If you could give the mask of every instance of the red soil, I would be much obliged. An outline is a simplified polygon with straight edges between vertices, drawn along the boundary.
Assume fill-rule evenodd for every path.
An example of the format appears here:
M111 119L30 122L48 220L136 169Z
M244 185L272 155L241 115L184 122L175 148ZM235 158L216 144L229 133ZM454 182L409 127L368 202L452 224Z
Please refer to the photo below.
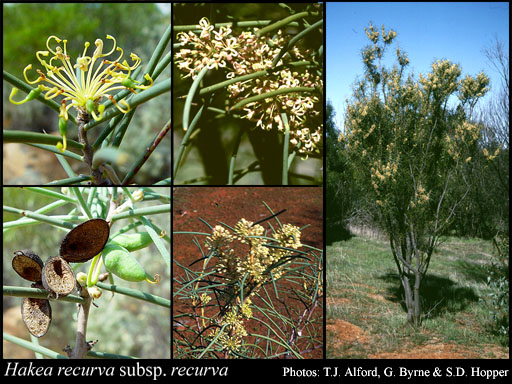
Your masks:
M264 205L263 201L275 212L285 209L287 210L278 216L282 224L289 223L300 227L310 224L301 234L301 242L320 249L323 249L323 190L317 187L177 187L173 189L173 232L182 231L193 231L209 233L209 228L198 219L202 218L212 226L222 222L232 226L242 218L255 222L269 216L269 212ZM173 238L173 258L182 265L188 265L201 257L201 253L193 241L193 236L184 234L175 234ZM190 306L176 301L172 307L175 314L190 311ZM322 358L323 348L319 348L303 356L307 358ZM184 272L173 264L173 278L182 277ZM319 306L313 316L322 321L323 309ZM249 331L257 330L258 324L251 322ZM205 237L195 236L203 247ZM173 330L173 337L177 335L176 331L182 331L181 326ZM193 267L200 268L201 263L197 263ZM270 221L275 226L275 218ZM318 334L323 335L320 328ZM288 306L296 303L287 303Z

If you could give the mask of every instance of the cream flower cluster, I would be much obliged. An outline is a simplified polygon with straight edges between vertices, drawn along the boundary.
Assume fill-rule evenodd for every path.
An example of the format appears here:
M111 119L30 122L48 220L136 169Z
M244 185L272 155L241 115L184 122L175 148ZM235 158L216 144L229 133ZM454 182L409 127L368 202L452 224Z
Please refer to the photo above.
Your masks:
M206 241L206 246L209 250L213 250L218 259L216 267L218 272L222 274L232 283L237 283L245 279L247 292L254 293L253 289L271 278L270 271L274 279L281 277L284 270L283 266L275 266L279 261L292 254L291 249L299 249L302 245L300 241L301 233L298 227L286 223L282 228L276 229L271 238L264 235L266 230L259 224L254 225L251 221L242 218L234 225L232 233L222 226L218 225L214 228L212 234Z
M58 96L62 96L59 118L59 129L63 138L63 143L56 146L64 153L67 147L66 140L68 114L69 108L74 107L82 116L90 115L96 120L101 120L106 107L99 102L107 98L123 113L127 113L130 109L129 104L123 99L118 102L114 99L113 91L129 89L132 93L149 88L153 85L153 81L148 73L143 76L149 85L144 85L131 78L132 71L139 67L142 59L134 53L130 53L131 65L126 60L122 60L124 53L123 49L117 45L116 40L113 36L107 35L107 39L112 41L112 47L108 52L104 53L104 44L102 39L96 39L94 43L96 47L91 56L87 55L91 43L85 41L82 55L76 59L75 65L67 51L67 40L52 35L48 37L46 44L46 50L36 52L36 57L45 70L36 69L38 77L31 81L28 76L28 71L32 70L32 63L26 66L23 72L26 83L39 85L34 89L22 101L15 101L13 97L17 94L18 89L13 87L9 100L13 103L19 105L38 97L43 93L46 100L54 99ZM117 52L118 56L110 60L105 59Z
M232 84L226 88L233 105L247 98L286 88L304 87L322 89L323 85L321 74L311 72L307 69L299 70L289 69L285 65L292 61L311 61L309 57L311 52L294 46L275 64L274 60L290 39L279 30L274 38L266 36L257 37L252 31L245 31L235 36L230 26L220 27L217 32L205 17L199 21L200 34L191 31L178 33L178 38L183 47L174 55L177 68L186 74L182 76L196 78L198 73L204 68L225 70L227 79L233 78L279 67L271 74ZM266 130L277 130L285 133L285 125L281 116L282 112L287 113L291 144L297 147L299 153L307 154L315 152L319 153L322 139L322 99L319 95L302 92L290 92L281 94L246 104L242 110L247 113L241 117L256 123L256 127Z
M250 307L251 302L248 298L242 306L236 305L231 306L225 315L221 319L216 321L217 325L214 330L210 332L209 337L212 339L216 338L223 350L234 351L238 351L241 347L243 338L248 335L244 325L244 320L250 319L252 316L252 311Z

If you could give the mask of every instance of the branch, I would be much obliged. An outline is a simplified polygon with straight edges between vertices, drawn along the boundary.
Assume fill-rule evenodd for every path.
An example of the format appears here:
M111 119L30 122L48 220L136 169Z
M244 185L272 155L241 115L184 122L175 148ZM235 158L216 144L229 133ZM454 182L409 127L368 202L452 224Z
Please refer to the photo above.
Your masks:
M86 341L86 337L87 323L89 313L90 305L92 300L88 293L86 288L82 288L80 295L85 299L85 303L79 305L78 317L77 322L77 329L75 342L75 346L74 350L69 351L68 354L71 359L80 359L84 358L88 351L91 349L92 345Z
M92 146L88 143L86 129L85 131L85 126L89 121L91 117L87 114L79 113L77 118L78 124L78 132L79 142L84 145L83 150L82 148L84 161L88 166L92 176L94 185L101 185L105 183L105 179L103 178L102 173L98 168L94 169L93 165L93 161L94 153Z

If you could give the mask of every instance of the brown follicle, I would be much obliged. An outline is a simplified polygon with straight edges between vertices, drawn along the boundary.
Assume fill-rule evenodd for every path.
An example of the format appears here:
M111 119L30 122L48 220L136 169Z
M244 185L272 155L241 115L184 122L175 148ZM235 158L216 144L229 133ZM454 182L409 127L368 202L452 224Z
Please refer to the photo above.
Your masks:
M101 219L92 219L80 224L70 231L63 240L60 247L60 256L68 262L85 262L92 258L101 252L108 240L110 228L106 220Z
M50 303L47 299L29 298L23 298L21 306L22 318L29 332L34 336L39 338L45 335L49 328L51 321L52 315Z
M49 292L51 296L56 296L56 298L69 295L74 290L76 283L76 279L72 270L67 261L60 257L55 257L48 259L44 265L42 276L42 282L45 289Z
M42 275L43 263L39 256L30 250L22 250L14 252L15 255L12 261L12 266L15 271L23 278L30 281L35 282L40 282Z

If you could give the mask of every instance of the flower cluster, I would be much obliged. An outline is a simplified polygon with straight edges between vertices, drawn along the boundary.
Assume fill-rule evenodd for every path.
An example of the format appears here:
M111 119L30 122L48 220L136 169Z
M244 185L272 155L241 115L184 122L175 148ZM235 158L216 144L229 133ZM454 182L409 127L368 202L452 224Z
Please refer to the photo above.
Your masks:
M219 343L223 350L231 351L235 351L239 350L242 344L243 337L247 336L248 334L243 324L244 320L252 318L252 311L250 307L251 302L248 298L243 305L233 305L221 319L217 321L217 326L214 330L210 332L209 337L212 339L217 338L217 342Z
M486 74L482 72L474 78L468 75L460 82L461 84L459 92L459 99L464 102L466 101L484 96L490 89L488 86L491 80L485 75Z
M490 154L488 150L485 147L482 151L487 161L491 161L495 159L498 155L500 151L501 147L500 145L494 152L494 154Z
M431 65L432 72L427 74L427 78L420 74L419 81L427 95L432 94L434 98L441 99L446 98L457 90L460 84L459 78L461 74L461 68L456 64L450 62L450 60L437 60Z
M292 249L297 249L302 246L300 239L301 234L299 228L290 224L286 224L275 230L271 237L265 236L265 229L259 224L254 225L251 221L241 218L233 228L233 233L218 225L214 228L212 234L206 241L206 246L209 250L213 250L218 259L216 268L219 273L224 275L229 282L237 284L245 278L245 293L254 294L254 289L270 279L272 275L275 280L282 276L284 270L284 266L277 266L280 260L292 254Z
M421 182L419 182L417 186L415 192L414 197L415 198L410 201L410 207L413 208L417 207L420 208L424 205L429 202L430 196L430 191L427 192L423 186Z
M125 60L121 62L123 55L123 49L118 47L114 37L107 34L106 38L113 41L113 46L107 53L103 52L104 44L102 39L96 39L95 44L96 48L90 57L87 53L90 43L85 41L83 54L73 64L67 50L67 40L63 40L55 36L50 36L46 43L47 50L36 52L36 57L46 72L37 69L38 77L34 80L29 80L27 72L32 69L32 64L27 65L23 72L26 82L30 84L38 84L38 87L31 91L23 101L16 101L12 98L17 94L18 88L13 88L9 100L15 104L21 104L36 98L43 93L46 100L52 99L58 96L63 96L59 116L59 129L63 138L63 144L57 144L62 153L66 148L66 140L68 112L72 106L83 116L91 115L96 120L102 119L105 105L98 103L104 98L108 99L123 113L127 113L130 107L125 100L121 100L118 105L111 92L116 90L127 89L134 93L139 89L149 88L154 83L148 73L144 77L149 84L143 85L130 77L132 72L140 65L141 59L134 53L130 53L131 65ZM111 55L119 51L119 56L113 60L108 60L104 58ZM55 41L56 47L51 47Z
M281 89L304 87L321 90L323 86L321 75L312 72L306 68L300 71L287 66L290 61L312 61L310 50L303 50L294 45L287 53L275 63L276 58L291 38L278 31L274 37L263 36L257 37L251 30L235 35L230 26L220 27L217 32L205 17L199 21L200 34L191 31L178 33L178 39L183 47L175 55L175 61L179 70L185 73L184 77L195 77L203 68L216 69L223 68L226 72L226 78L230 79L266 70L272 70L269 74L229 85L227 91L234 105L245 99ZM242 117L256 123L256 127L266 130L277 130L283 133L286 129L281 114L286 112L290 131L290 142L303 154L319 152L322 138L322 98L314 93L298 92L288 92L246 104L242 110L247 113Z

